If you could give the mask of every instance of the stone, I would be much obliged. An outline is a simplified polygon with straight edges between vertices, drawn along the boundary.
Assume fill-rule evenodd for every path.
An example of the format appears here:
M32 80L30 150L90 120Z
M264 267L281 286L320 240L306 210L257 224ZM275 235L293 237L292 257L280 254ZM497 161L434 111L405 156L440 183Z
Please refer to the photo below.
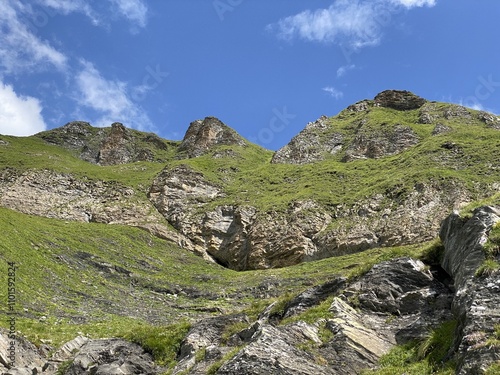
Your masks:
M456 360L458 364L456 373L461 375L485 373L486 368L497 361L500 355L500 347L496 345L487 345L488 338L494 337L494 329L500 320L500 272L495 272L485 277L478 277L474 274L485 258L483 247L493 226L500 222L500 207L494 206L484 206L476 209L470 218L460 217L456 212L444 220L440 232L440 236L444 246L444 255L441 263L443 268L454 278L456 293L452 308L454 314L457 318L458 322L454 346Z
M278 150L273 156L271 163L304 164L311 163L324 160L326 155L333 155L341 150L344 142L344 138L342 134L338 133L329 133L330 125L327 116L323 116L314 122L310 123L286 145Z
M154 375L158 374L158 368L154 363L151 355L147 353L139 345L120 339L100 339L89 341L83 345L67 371L68 374L75 375L93 374L100 375L110 375L114 374L127 375Z
M371 130L367 132L362 131L358 132L354 139L347 148L343 161L347 162L355 160L368 158L373 159L377 159L383 157L400 153L419 143L419 139L415 132L410 127L406 127L401 125L397 125L389 127L383 131L377 132Z
M380 93L375 96L374 101L375 105L378 106L390 108L398 110L409 110L418 109L426 103L426 100L408 91L392 90L387 90Z
M246 146L246 141L238 134L218 119L214 117L206 117L205 119L192 122L189 127L179 147L178 151L179 155L185 154L190 158L199 156L218 146L224 145L228 146L232 145L241 146Z

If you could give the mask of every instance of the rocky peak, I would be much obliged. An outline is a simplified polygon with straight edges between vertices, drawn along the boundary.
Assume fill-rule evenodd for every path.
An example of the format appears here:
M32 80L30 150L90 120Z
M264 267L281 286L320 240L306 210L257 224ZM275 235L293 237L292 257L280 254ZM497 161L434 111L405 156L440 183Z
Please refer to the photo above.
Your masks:
M246 142L238 133L226 125L221 121L214 117L206 117L205 119L193 121L190 125L179 148L179 152L182 154L186 154L190 158L200 156L204 154L209 150L214 147L222 145L232 145L245 146Z
M71 151L83 160L91 163L103 165L110 165L128 163L138 161L165 161L163 160L158 160L158 152L166 151L173 142L167 141L152 133L146 133L126 128L123 124L116 122L107 128L93 127L90 123L81 121L72 121L61 127L39 133L35 135L51 144L60 146Z
M411 110L419 108L427 102L426 100L408 91L404 90L403 91L397 90L387 90L382 92L375 96L374 101L376 106L385 107L394 109L399 110Z
M98 157L98 163L102 165L110 165L121 164L129 162L132 157L128 144L130 139L129 132L123 124L116 122L112 124L110 134L103 140Z

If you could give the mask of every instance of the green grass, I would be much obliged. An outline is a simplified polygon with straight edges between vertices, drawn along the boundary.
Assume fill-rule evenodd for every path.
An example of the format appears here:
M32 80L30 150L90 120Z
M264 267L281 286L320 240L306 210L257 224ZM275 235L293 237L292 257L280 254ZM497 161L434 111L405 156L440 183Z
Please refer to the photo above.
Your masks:
M500 269L500 262L498 261L498 257L500 254L500 222L493 227L488 236L488 241L483 245L483 249L485 253L486 258L479 268L476 270L475 277L489 276L491 275Z
M442 325L431 331L425 339L420 342L411 342L407 344L394 347L390 352L382 357L379 362L380 369L365 371L364 375L372 374L381 375L398 375L402 374L413 375L451 375L455 373L455 365L452 360L444 362L452 345L457 322L454 319L443 323Z
M187 321L173 325L160 327L142 326L138 326L123 336L126 339L136 343L143 347L146 351L153 355L155 362L160 365L164 365L173 366L182 341L187 334L191 326Z

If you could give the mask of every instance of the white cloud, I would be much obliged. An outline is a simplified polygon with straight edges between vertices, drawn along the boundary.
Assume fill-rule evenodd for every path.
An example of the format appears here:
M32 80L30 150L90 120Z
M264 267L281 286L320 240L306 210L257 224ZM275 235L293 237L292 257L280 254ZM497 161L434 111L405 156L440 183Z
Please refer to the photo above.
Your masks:
M398 5L402 5L406 7L406 8L421 7L426 6L431 7L436 5L436 0L391 0L392 3Z
M332 97L337 100L342 98L343 96L343 92L339 90L338 90L331 86L327 86L327 87L322 88L322 90L329 94Z
M336 0L327 8L312 10L306 10L297 14L283 18L276 23L267 26L268 30L276 33L278 38L290 41L297 38L302 40L326 43L333 43L356 50L368 46L375 46L380 43L383 28L389 24L393 13L397 12L402 6L408 8L427 6L431 7L436 4L436 0Z
M145 3L141 0L110 0L111 2L117 9L120 14L138 26L145 27L147 23L147 15L148 9Z
M100 12L95 9L85 0L38 0L39 4L54 9L64 14L75 13L81 13L90 18L94 25L101 25L105 22L103 20L110 17L103 14L103 8ZM145 27L147 23L147 15L148 9L143 0L108 0L111 6L111 11L113 15L119 15L119 16L129 20L134 26Z
M24 5L16 0L4 0L0 2L0 40L2 41L0 45L0 66L5 73L15 73L27 70L38 70L50 64L60 70L64 70L66 67L67 59L65 55L53 47L47 42L42 40L31 31L23 18L30 17L31 13L31 7Z
M349 64L351 65L347 65L341 66L341 67L337 69L337 78L339 78L345 75L348 71L354 69L356 66L353 64Z
M11 85L6 85L0 81L0 134L8 135L25 136L31 135L47 129L46 125L41 114L42 108L38 99L27 96L18 96Z
M82 61L83 69L77 74L76 79L77 86L79 90L79 96L75 97L79 105L90 108L100 114L100 118L95 121L96 126L108 126L114 122L121 122L125 125L140 130L154 131L155 129L149 118L142 108L129 97L126 83L116 80L108 80L104 78L91 62Z
M375 8L373 3L369 2L342 0L337 0L328 9L307 10L293 16L290 16L280 20L277 24L268 27L272 30L276 30L278 37L286 40L290 40L297 37L307 41L313 41L342 44L345 41L354 46L360 47L379 44L380 35L380 27L375 18Z
M83 0L39 0L39 3L44 6L49 7L58 11L66 15L75 12L82 13L91 19L91 20L94 25L98 25L100 22L98 16L91 6Z

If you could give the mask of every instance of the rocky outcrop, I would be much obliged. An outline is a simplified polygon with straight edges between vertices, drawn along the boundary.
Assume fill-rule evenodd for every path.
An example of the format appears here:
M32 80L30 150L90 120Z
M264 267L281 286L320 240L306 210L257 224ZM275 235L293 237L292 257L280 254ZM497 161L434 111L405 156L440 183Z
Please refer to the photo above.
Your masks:
M324 316L311 324L297 319L296 323L276 324L275 303L268 307L255 322L248 322L243 316L234 316L211 318L196 324L185 339L178 358L179 362L172 373L199 374L211 373L232 375L241 374L343 374L359 374L362 370L375 367L381 357L397 344L402 344L426 335L428 331L451 318L451 305L453 294L450 288L438 280L434 276L422 262L411 258L403 258L381 263L374 267L357 281L347 284L345 278L333 277L331 281L308 289L287 303L280 318L298 317L307 309L318 305L327 298L332 298L333 302ZM228 337L227 341L219 339L221 332L227 332L241 326L245 327Z
M2 359L5 352L2 343L7 339L3 331L0 335L0 368L2 375L30 375L35 374L54 375L58 374L71 375L85 375L89 374L104 375L118 374L123 375L154 375L163 373L164 369L155 364L151 355L138 345L121 339L98 339L94 340L80 336L63 345L60 349L51 354L50 348L40 349L22 338L17 339L16 352L16 357L14 365L9 362L5 363Z
M330 121L325 115L314 122L310 123L286 145L278 150L274 155L272 159L272 163L304 164L324 160L327 155L333 155L341 150L344 142L344 136L340 133L327 134L331 128Z
M174 146L173 142L166 141L152 133L144 133L129 129L120 123L113 123L110 128L94 128L88 122L78 121L73 121L59 128L35 134L50 144L61 146L73 152L80 158L91 163L103 165L112 165L128 163L140 161L166 161L165 159L156 157L158 152L163 152Z
M293 164L306 164L324 160L340 152L345 153L341 160L345 162L363 158L379 158L399 153L419 143L419 138L411 127L398 124L385 124L378 130L371 127L368 118L354 118L348 128L341 122L337 128L335 121L323 116L316 121L310 123L286 145L278 150L273 157L272 163ZM379 94L372 100L363 100L346 108L338 117L344 119L355 113L363 113L368 114L372 107L383 107L401 110L411 110L421 108L427 101L407 91L388 90Z
M214 117L207 117L203 120L198 120L191 123L178 149L178 153L181 155L186 155L190 158L202 155L212 148L223 145L230 146L230 145L245 146L246 142L241 136L232 129L223 123L218 119Z
M134 189L113 181L96 181L85 178L79 178L70 174L60 173L48 170L30 170L23 172L12 169L4 169L0 174L0 205L21 212L28 214L74 221L137 225L161 221L161 217L155 211L153 207L149 205L147 200L141 201Z
M374 101L375 105L378 106L390 108L398 110L411 110L419 108L426 103L426 100L408 91L392 90L387 90L380 93L375 96Z
M388 127L382 131L362 131L358 132L346 150L344 158L342 160L347 162L359 159L363 159L367 158L376 159L387 156L397 154L419 143L419 138L410 127L404 126L398 124L392 127Z
M395 246L433 239L448 210L461 206L470 200L469 193L465 187L454 182L418 184L410 191L387 191L385 195L378 195L352 205L339 205L326 208L311 200L293 202L285 212L261 212L253 206L226 205L213 207L213 201L225 196L223 188L209 181L201 174L183 164L172 169L167 168L158 175L149 192L150 200L162 215L185 237L195 246L197 252L211 257L224 266L238 270L283 267L303 262L360 251L379 246Z
M443 268L447 270L454 279L456 290L456 296L453 303L453 311L459 322L456 334L455 345L456 356L458 364L457 374L484 374L487 368L497 361L500 356L500 345L487 342L496 337L495 330L500 320L500 272L493 272L484 276L476 275L476 271L485 259L485 253L483 247L493 226L500 221L500 209L496 207L482 207L475 210L471 218L462 218L457 214L453 214L444 221L440 234L445 248L442 262Z

